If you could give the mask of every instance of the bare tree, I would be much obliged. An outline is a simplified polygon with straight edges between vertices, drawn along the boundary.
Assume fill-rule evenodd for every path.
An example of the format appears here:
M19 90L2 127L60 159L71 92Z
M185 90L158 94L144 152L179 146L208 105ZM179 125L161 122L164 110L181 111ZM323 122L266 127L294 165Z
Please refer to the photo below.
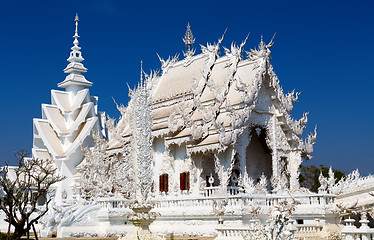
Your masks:
M8 234L9 237L10 227L14 226L14 236L17 240L27 233L27 237L29 238L29 232L32 227L36 238L37 238L34 224L48 211L48 206L51 199L48 195L50 194L50 187L55 183L63 180L65 177L56 174L56 169L52 161L53 160L47 160L32 158L26 158L27 154L28 154L26 150L22 150L14 154L18 160L18 166L13 168L6 163L6 165L0 169L0 186L4 192L4 196L0 198L0 208L6 215L5 221L9 223Z

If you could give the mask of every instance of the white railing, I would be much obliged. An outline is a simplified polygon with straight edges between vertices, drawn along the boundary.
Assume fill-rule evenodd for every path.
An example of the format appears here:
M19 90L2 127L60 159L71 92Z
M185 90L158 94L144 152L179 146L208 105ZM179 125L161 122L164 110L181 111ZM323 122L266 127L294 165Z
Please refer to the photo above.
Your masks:
M208 197L222 195L222 187L220 186L214 186L210 187L205 187L203 194L203 196ZM244 192L242 188L235 186L227 186L227 191L228 195L232 196L237 195Z
M243 189L239 187L235 186L229 186L227 187L227 191L230 195L234 196L232 195L236 195L243 192Z
M296 232L299 233L314 233L321 232L323 227L323 226L312 224L296 224L296 230L297 228Z
M230 190L233 195L231 195L229 191L226 196L214 194L220 191L219 187L206 187L207 194L203 196L196 196L188 195L186 191L180 196L167 196L157 199L158 202L157 207L161 208L166 207L200 207L213 206L215 200L227 200L227 207L238 207L240 208L249 204L253 204L261 206L277 206L281 200L291 199L290 195L278 195L274 194L268 195L260 195L242 194L239 189L234 187ZM335 202L335 196L330 194L305 194L301 195L293 195L292 198L300 204L298 205L303 205L324 206ZM128 208L131 200L124 198L120 198L108 197L106 198L98 198L97 203L103 208Z
M259 237L259 234L263 235L264 234L268 233L267 227L261 223L262 222L258 219L251 219L248 227L227 227L223 226L216 228L216 229L218 233L217 239L216 237L215 240L232 240L253 239L251 238L247 238L250 236L254 236ZM297 230L291 221L286 227L286 225L278 230L282 231L286 229L284 227L288 228L286 230L291 232L291 239L294 239L294 232Z
M121 208L129 208L130 200L125 198L118 198L109 197L105 198L98 198L97 202L101 207L102 208L109 208L107 209L116 208L114 209Z
M217 196L219 194L221 187L219 186L213 186L211 187L206 187L204 193L203 193L205 197Z
M218 236L215 240L234 239L243 239L243 236L250 234L250 229L242 227L243 228L237 227L239 228L217 228Z
M370 228L368 225L369 221L368 219L367 221L366 216L364 218L360 220L361 225L358 229L354 224L356 220L355 219L351 219L349 218L344 220L346 224L341 233L344 235L346 240L357 240L355 239L366 240L373 239L374 237L374 228Z
M286 195L260 195L238 194L237 195L215 196L216 195L206 196L170 196L167 198L157 198L158 203L156 207L160 210L164 210L168 212L168 209L175 208L180 208L180 211L172 211L172 215L180 213L183 215L191 213L192 214L205 215L209 211L213 213L213 206L215 206L216 202L224 200L228 202L225 206L226 210L235 214L242 214L245 208L250 205L259 206L264 209L270 207L277 206L282 201L293 198L297 203L298 201L300 207L306 207L311 206L322 209L330 203L334 203L336 197L329 194L301 195L288 196ZM201 209L201 211L196 209Z

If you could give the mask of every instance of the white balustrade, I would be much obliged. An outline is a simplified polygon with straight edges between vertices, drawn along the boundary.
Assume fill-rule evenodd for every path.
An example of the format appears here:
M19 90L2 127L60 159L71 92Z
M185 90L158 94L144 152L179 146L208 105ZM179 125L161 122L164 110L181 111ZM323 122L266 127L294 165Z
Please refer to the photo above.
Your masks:
M354 219L349 218L344 220L345 224L344 228L343 228L341 233L344 235L346 240L356 240L354 239L366 240L373 239L374 235L374 228L371 228L368 226L369 220L368 221L365 212L362 216L362 219L358 222L362 223L360 227L356 227L354 224L356 220Z
M217 186L213 186L211 187L206 187L205 190L204 195L205 197L209 197L213 196L218 195L219 191L221 187Z
M129 206L130 200L125 198L99 198L97 201L101 208L128 208Z
M216 229L218 232L218 237L216 238L217 240L222 239L243 239L242 236L248 235L250 231L248 228L244 228L220 228Z
M322 231L323 226L318 225L314 224L297 224L296 227L297 231L295 232L300 233L316 233Z
M289 200L291 199L290 195L282 195L272 194L266 195L243 193L236 187L234 187L230 190L237 191L234 196L229 193L225 195L221 195L215 194L220 191L220 187L206 187L206 194L202 196L198 197L195 195L177 195L173 196L173 194L163 197L159 197L157 200L156 208L160 210L164 209L166 210L172 208L179 208L182 210L174 212L184 212L184 215L189 212L192 214L200 213L206 215L210 210L213 215L213 207L216 201L226 200L227 202L226 209L234 213L242 214L245 207L249 205L257 205L261 207L270 207L278 205L279 201ZM322 207L335 201L335 196L330 194L317 194L313 195L305 194L296 195L296 194L292 196L296 201L305 206L312 205L315 207L319 206ZM106 198L99 198L97 201L101 208L111 209L129 208L130 199L122 198L108 197ZM182 209L200 209L203 211L187 211ZM311 231L318 231L318 227L314 227ZM306 231L306 228L299 231Z
M244 191L243 190L243 189L239 187L235 186L229 186L228 185L227 190L230 196L231 195L236 195Z

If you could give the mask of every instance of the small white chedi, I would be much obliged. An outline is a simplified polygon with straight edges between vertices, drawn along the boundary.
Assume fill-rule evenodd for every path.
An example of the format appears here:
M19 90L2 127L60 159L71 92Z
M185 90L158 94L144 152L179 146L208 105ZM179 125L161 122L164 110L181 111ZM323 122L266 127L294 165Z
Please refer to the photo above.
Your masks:
M107 118L97 111L97 98L90 96L88 88L93 84L82 76L86 71L78 42L78 17L72 49L65 72L69 74L58 86L67 89L63 91L52 90L52 104L42 106L42 119L34 119L34 157L53 159L61 174L68 178L56 187L53 208L43 220L39 227L41 233L46 236L56 232L58 237L103 236L123 236L123 240L139 237L161 238L156 236L183 237L216 237L220 239L280 239L304 238L325 239L332 233L340 233L340 228L333 228L340 220L341 215L355 199L358 193L352 186L361 186L362 206L371 205L373 201L369 193L374 182L372 177L363 178L353 172L346 180L336 183L331 169L328 180L321 175L319 194L300 188L298 178L300 165L304 159L310 159L316 138L316 129L303 140L303 131L307 123L307 113L298 121L291 117L291 111L300 94L294 91L284 94L270 61L273 39L267 44L261 39L259 46L249 51L244 51L247 38L238 46L232 43L229 49L221 46L226 32L213 44L201 45L201 53L196 55L195 42L189 23L184 39L186 46L183 59L179 60L177 56L165 60L160 57L161 72L155 71L148 75L141 70L139 85L130 94L128 106L116 105L122 116L118 120Z

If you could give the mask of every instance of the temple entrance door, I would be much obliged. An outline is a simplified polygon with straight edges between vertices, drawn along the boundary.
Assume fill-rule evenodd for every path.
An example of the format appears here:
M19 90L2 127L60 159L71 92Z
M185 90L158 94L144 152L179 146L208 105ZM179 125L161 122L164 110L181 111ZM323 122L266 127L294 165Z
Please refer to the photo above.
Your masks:
M254 184L258 182L263 172L267 178L270 179L272 175L272 159L271 150L268 146L266 142L266 130L263 128L257 127L252 129L250 133L251 135L251 140L249 144L246 149L246 167L248 176L254 180Z

